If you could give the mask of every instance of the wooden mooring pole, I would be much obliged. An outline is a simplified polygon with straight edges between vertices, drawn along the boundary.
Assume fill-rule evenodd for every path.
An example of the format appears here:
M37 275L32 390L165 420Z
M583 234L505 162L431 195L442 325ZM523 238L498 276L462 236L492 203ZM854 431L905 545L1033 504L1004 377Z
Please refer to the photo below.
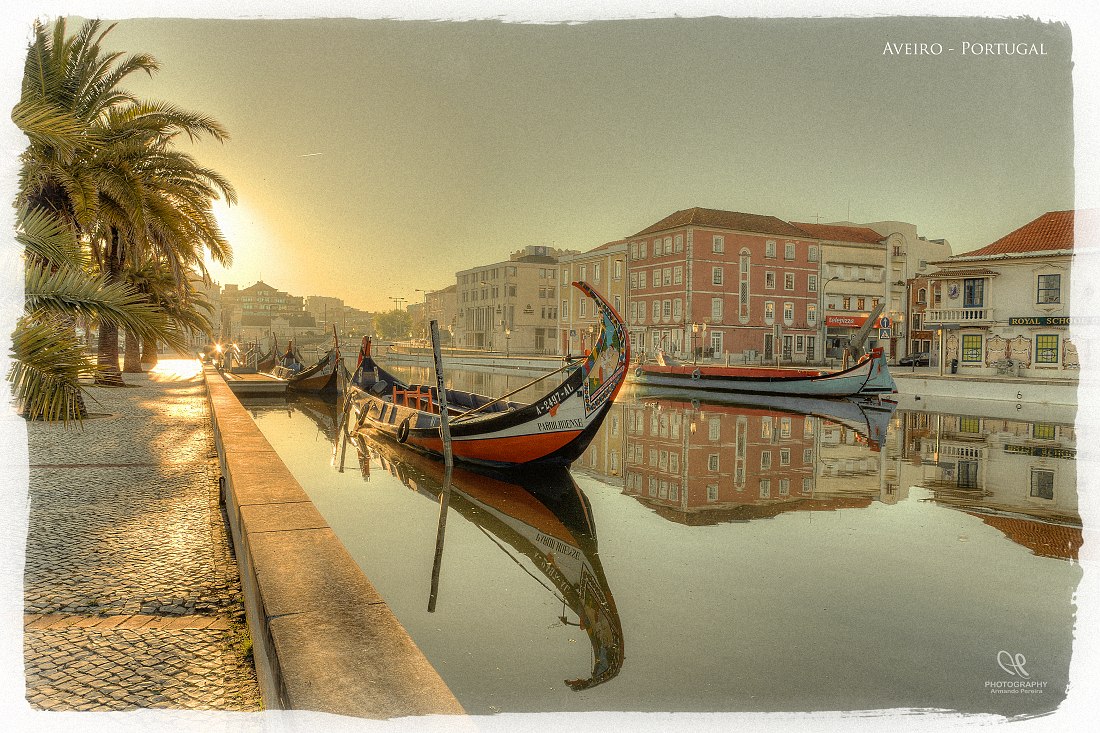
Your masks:
M433 319L430 324L437 388L437 402L440 419L440 432L443 445L445 470L443 484L440 496L440 508L437 530L436 547L431 580L431 589L427 612L434 612L438 595L438 589L451 484L453 461L451 438L449 430L448 410L437 321Z

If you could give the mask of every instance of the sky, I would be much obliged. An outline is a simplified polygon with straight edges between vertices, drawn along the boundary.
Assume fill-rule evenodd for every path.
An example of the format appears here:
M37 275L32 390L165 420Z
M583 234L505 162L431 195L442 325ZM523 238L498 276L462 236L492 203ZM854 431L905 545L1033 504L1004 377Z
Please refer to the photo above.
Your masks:
M496 0L435 2L326 0L292 3L264 0L18 0L6 4L0 30L0 107L10 110L18 99L28 28L37 15L165 19L122 22L109 38L122 50L149 52L162 62L161 74L132 87L141 94L212 114L231 130L230 143L192 148L198 160L228 176L241 201L224 219L237 255L232 270L212 270L219 281L249 285L259 278L298 295L337 295L358 308L390 308L390 297L417 298L417 290L447 286L458 269L499 260L529 243L584 249L633 234L679 208L706 206L806 221L909 221L927 238L947 238L959 253L985 245L1051 209L1099 207L1096 4L1045 0L815 0L685 0L552 3ZM7 512L0 521L0 605L7 611L0 626L0 706L4 720L27 715L20 654L21 565L26 509L26 433L10 416L2 422ZM1089 629L1100 628L1100 599L1087 538L1070 693L1056 721L1093 719L1100 674L1100 646ZM10 238L0 252L0 317L7 334L22 309L22 270ZM13 200L18 153L26 143L5 114L0 117L0 196ZM977 57L960 53L961 43L989 41L1043 43L1042 57ZM837 715L813 728L895 730L904 718ZM943 43L939 56L884 55L886 43ZM1097 524L1091 473L1079 474L1086 533ZM1078 426L1081 465L1092 465L1096 432L1087 420ZM1088 312L1092 277L1074 277L1074 314ZM172 727L199 730L225 721L177 713ZM82 730L113 730L119 719L81 717ZM1013 723L1013 730L1050 730L1055 718ZM805 729L806 719L769 720L769 729ZM1086 367L1096 352L1086 337L1078 342ZM1085 370L1082 405L1095 398ZM665 721L642 721L631 729L658 730ZM71 727L74 718L60 717L49 728ZM304 15L342 20L291 20Z
M949 240L956 253L986 245L1047 211L1074 207L1072 32L1066 22L999 18L793 18L651 17L536 24L490 20L282 19L199 19L194 18L123 19L107 38L110 49L152 53L162 65L160 73L125 84L134 93L212 115L230 130L230 142L181 146L234 183L240 202L218 214L236 254L232 268L210 267L216 281L247 286L260 279L299 296L330 295L365 310L389 309L395 296L416 302L421 292L453 285L455 271L506 259L527 244L582 250L630 236L679 209L701 206L812 222L900 220L915 224L921 237ZM963 52L963 44L986 40L1042 45L1042 56L980 56ZM894 55L886 44L942 43L940 55ZM108 4L99 15L126 15Z

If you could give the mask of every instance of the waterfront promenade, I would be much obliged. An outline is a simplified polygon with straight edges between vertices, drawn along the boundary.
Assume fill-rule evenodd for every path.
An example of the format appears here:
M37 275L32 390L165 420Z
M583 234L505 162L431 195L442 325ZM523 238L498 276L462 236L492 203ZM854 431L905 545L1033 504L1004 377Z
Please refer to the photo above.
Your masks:
M127 388L90 388L89 410L94 414L79 427L64 428L57 424L27 423L29 448L29 520L24 581L24 652L27 700L35 710L100 711L154 708L254 711L261 709L259 689L250 657L239 576L219 500L219 470L204 382L196 362L191 372L126 375Z

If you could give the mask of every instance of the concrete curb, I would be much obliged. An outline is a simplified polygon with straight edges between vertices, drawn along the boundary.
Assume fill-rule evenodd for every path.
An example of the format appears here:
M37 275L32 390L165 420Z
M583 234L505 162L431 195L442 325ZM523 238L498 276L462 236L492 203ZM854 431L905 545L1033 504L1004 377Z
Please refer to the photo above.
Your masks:
M465 713L457 700L364 575L216 370L207 366L205 373L212 422L221 466L225 502L241 578L262 698L267 709L298 709L377 719L411 716Z

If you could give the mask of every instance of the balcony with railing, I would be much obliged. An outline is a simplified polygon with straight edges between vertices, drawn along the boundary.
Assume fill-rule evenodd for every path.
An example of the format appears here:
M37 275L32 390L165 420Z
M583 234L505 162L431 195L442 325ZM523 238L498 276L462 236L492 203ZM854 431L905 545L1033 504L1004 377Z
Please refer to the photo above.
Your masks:
M956 307L952 308L930 308L925 311L924 321L926 326L943 324L980 325L987 325L992 323L994 319L994 309L989 307Z

